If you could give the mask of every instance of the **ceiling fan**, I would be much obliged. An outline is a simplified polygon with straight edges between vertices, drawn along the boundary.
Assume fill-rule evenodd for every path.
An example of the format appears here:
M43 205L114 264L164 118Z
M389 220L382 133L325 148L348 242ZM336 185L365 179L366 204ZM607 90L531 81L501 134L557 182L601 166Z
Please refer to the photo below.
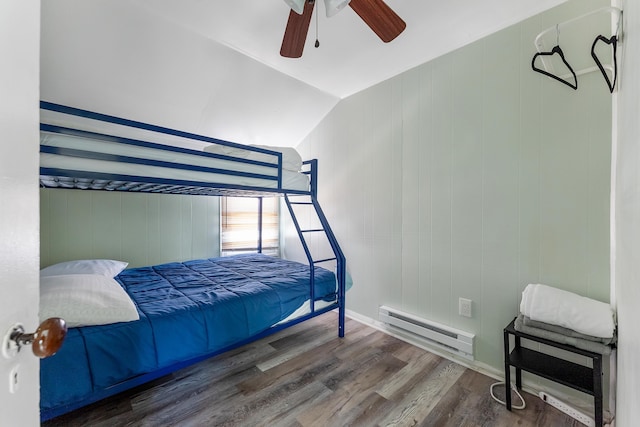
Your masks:
M352 8L383 42L390 42L406 29L406 23L382 0L324 0L327 17L331 17L348 5ZM291 9L286 27L280 52L281 56L291 58L298 58L302 55L313 11L315 0L284 0Z

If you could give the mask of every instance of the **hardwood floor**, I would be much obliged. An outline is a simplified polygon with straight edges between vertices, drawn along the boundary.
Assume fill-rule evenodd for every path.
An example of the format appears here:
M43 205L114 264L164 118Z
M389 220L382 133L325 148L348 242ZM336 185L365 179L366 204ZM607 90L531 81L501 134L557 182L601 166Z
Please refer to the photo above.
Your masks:
M533 395L525 395L527 409L510 412L490 397L489 388L495 380L461 366L352 320L347 320L345 339L337 338L337 315L329 313L243 347L182 370L140 387L46 422L45 426L354 426L583 426Z

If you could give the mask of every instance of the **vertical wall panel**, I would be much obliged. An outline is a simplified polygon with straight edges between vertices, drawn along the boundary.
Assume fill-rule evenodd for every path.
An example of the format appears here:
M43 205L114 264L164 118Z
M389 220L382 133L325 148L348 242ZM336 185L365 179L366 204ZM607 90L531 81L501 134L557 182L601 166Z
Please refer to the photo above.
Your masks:
M441 107L432 103L433 93L433 65L429 63L418 67L421 77L417 89L420 93L419 138L418 149L411 154L419 159L420 165L419 171L416 177L416 193L406 195L417 199L419 212L418 234L420 238L419 245L419 279L420 283L419 296L419 305L416 313L430 316L438 302L435 302L433 297L432 254L433 215L432 206L433 194L431 184L431 167L433 160L433 149L435 142L432 137L434 111Z
M403 182L402 175L404 158L403 153L403 134L404 130L403 105L404 100L402 76L393 79L394 89L392 93L392 114L391 118L392 138L389 149L390 155L384 168L390 175L388 180L391 184L390 193L382 196L387 198L387 202L383 204L389 211L390 221L387 225L388 234L383 254L386 259L385 264L384 281L390 284L385 289L384 300L396 305L401 304L403 296L401 291L403 283L398 283L397 278L402 276L402 266L403 240L396 238L403 233L403 221L397 220L403 216ZM421 284L418 289L423 289Z
M49 237L49 254L53 262L59 262L67 259L70 243L68 240L69 232L69 222L66 214L67 210L67 197L54 198L53 193L57 190L41 190L41 192L47 192L49 196L48 207L50 214L49 219L47 222L50 227L49 231L46 233ZM90 235L88 239L90 243ZM42 255L41 262L43 262ZM54 242L58 242L56 245Z
M160 216L161 214L161 207L160 203L163 196L156 194L146 194L147 210L147 215L148 215L146 227L148 245L147 250L148 258L150 263L141 265L149 265L164 262L165 259L162 255L163 248L162 245L162 236L163 230L161 226Z
M454 120L453 101L452 96L454 83L452 78L453 60L450 55L434 60L433 64L431 110L432 122L431 138L433 142L432 149L432 157L428 165L422 165L430 171L428 179L428 187L431 194L431 214L432 224L428 234L421 233L421 239L431 239L431 296L433 300L431 317L435 320L446 324L450 324L452 315L450 308L452 299L451 290L451 273L452 269L451 248L451 243L452 163L453 130Z
M379 126L374 115L374 105L377 99L375 89L363 93L364 108L362 108L362 128L358 129L362 132L361 140L368 149L364 156L362 152L354 153L354 158L359 160L354 164L358 165L357 172L358 194L356 198L358 205L354 207L354 211L359 213L354 219L359 218L360 223L356 226L359 231L357 241L359 245L356 250L358 253L367 252L372 255L367 262L371 263L375 262L375 256L373 244L373 214L374 192L372 182L373 168L372 163L372 144ZM372 305L376 304L383 292L382 287L367 288L360 289L363 300ZM377 281L376 271L365 268L360 277L363 283L373 283ZM357 272L364 264L360 266L353 265Z
M604 92L606 97L610 96L604 81L601 77L594 73L589 76L597 80L594 83L595 87L587 102L594 107L589 111L590 117L588 129L588 138L586 142L587 176L587 225L586 248L587 252L586 267L588 271L587 283L581 292L589 297L605 301L609 300L610 294L608 287L602 285L610 282L609 268L603 268L611 253L610 245L602 245L601 242L609 240L610 230L610 207L603 204L600 195L610 193L610 170L599 166L604 162L611 162L612 151L609 146L600 142L610 137L611 130L597 125L603 118L611 115L611 111L608 105L604 105L598 101Z
M482 304L490 303L492 309L483 313L483 335L488 344L477 357L489 360L501 360L500 346L502 334L495 324L504 323L517 312L517 301L512 297L517 286L518 252L518 170L519 146L518 141L520 121L519 100L519 28L511 27L487 38L484 44L485 67L483 79L485 106L483 110L483 188L482 215L483 253Z
M419 305L421 301L419 292L423 285L420 273L420 253L421 231L420 223L422 213L420 209L420 198L415 194L422 194L425 189L422 182L418 180L420 169L420 157L415 154L420 152L421 143L421 115L420 68L402 74L401 83L402 104L401 108L403 125L402 130L402 167L401 171L402 183L401 216L400 221L402 228L402 260L402 303L409 311L416 312L420 309Z
M183 197L179 197L181 217L180 244L180 252L181 256L180 259L184 259L185 255L192 253L193 247L193 240L192 229L193 231L192 203L188 197Z
M597 100L604 96L611 96L603 78L594 72L588 76L593 80L594 89L589 92L589 97L585 102L594 107L590 109L590 116L587 129L587 135L582 148L585 152L587 180L586 199L587 206L585 209L588 232L586 236L586 251L585 268L587 277L581 291L585 295L603 301L608 301L610 296L608 287L601 285L610 281L609 271L599 268L600 260L610 256L609 246L605 247L598 243L610 238L609 222L610 203L604 203L599 195L609 193L611 188L609 184L610 178L610 170L599 167L602 162L611 162L612 148L599 142L611 136L611 130L597 125L603 118L611 115L611 110Z
M126 260L131 264L144 265L150 265L147 249L149 246L149 236L147 230L147 226L149 213L147 201L147 195L125 194L122 194L122 212L126 213L125 218L122 223L122 254L121 259Z
M215 197L196 197L190 199L192 204L192 220L191 229L186 229L191 236L192 242L192 246L191 250L193 258L197 259L215 256L219 256L218 249L220 247L219 236L219 231L217 227L219 220L220 207L219 206L219 198Z
M91 209L92 227L90 235L92 236L92 258L109 258L113 254L117 255L117 259L122 259L122 238L121 234L122 226L122 212L121 195L117 193L105 192L99 196L91 192ZM75 215L75 210L68 209L68 215Z
M395 239L393 232L394 228L398 231L400 224L396 224L394 214L400 214L401 210L392 210L390 201L394 199L394 180L385 178L386 173L380 171L394 171L393 156L399 154L394 144L399 144L402 137L402 129L394 119L394 109L400 106L394 103L394 98L398 93L399 89L397 81L392 79L376 87L376 99L385 99L385 102L375 102L373 110L373 119L376 124L375 136L369 149L371 156L371 179L368 186L372 191L372 204L373 245L376 254L373 262L380 266L380 281L392 284L396 276L393 275L395 269L396 273L400 263L394 260L391 250ZM388 293L385 289L380 288L378 292L378 300ZM335 152L340 152L336 147Z
M90 193L80 192L70 192L66 199L66 211L78 212L72 221L67 217L67 224L65 237L67 250L64 256L74 259L82 259L88 257L92 257L95 250L92 222L92 201Z
M182 213L179 199L171 197L159 197L159 219L160 253L162 262L167 262L182 258L182 223Z
M476 78L483 73L485 61L484 45L479 42L470 46L466 50L453 52L453 98L455 114L454 118L452 156L452 244L452 299L450 303L452 314L452 326L472 332L478 332L473 320L454 315L458 312L458 298L462 297L473 300L472 310L478 318L483 316L481 300L482 290L482 226L483 168L483 125L482 114L484 97L482 79Z
M519 302L519 295L528 283L540 283L540 248L541 244L540 205L540 166L541 136L544 125L541 116L542 88L545 83L542 75L534 74L526 64L530 61L532 41L544 25L539 15L520 24L520 46L519 59L520 63L519 72L522 84L519 89L520 97L519 110L523 118L520 122L520 132L518 136L519 156L518 160L519 168L519 196L518 268L519 272L518 283L520 287L515 289L517 295L515 299Z

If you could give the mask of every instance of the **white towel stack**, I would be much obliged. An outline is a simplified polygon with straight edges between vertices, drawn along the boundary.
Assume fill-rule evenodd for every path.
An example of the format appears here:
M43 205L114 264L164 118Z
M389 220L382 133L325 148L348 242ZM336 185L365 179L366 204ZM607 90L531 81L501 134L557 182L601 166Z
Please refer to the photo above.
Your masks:
M540 284L529 284L524 290L520 307L521 313L532 320L562 327L590 336L600 338L613 338L615 333L615 325L614 314L609 304L598 301L566 291Z
M611 307L607 304L566 291L540 284L529 284L524 290L520 307L520 313L514 322L514 327L517 331L556 342L573 346L581 349L606 355L610 354L616 343L615 316Z

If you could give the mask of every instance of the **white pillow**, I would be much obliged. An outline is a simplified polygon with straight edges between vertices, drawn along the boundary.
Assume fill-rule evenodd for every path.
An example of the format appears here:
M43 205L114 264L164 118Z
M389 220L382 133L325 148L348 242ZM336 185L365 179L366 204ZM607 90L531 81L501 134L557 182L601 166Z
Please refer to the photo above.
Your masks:
M296 172L300 171L302 168L302 157L295 148L289 147L279 147L260 145L253 145L251 146L279 152L283 153L282 159L283 169L284 169ZM270 156L272 160L274 156Z
M128 266L128 263L120 261L105 259L95 259L91 260L79 260L64 262L52 265L45 268L40 271L40 277L75 274L97 274L112 278L116 276Z
M245 149L213 144L204 148L203 151L211 153L224 155L271 163L275 163L275 156ZM283 169L297 172L301 170L302 166L302 158L295 148L289 147L280 147L260 145L251 145L248 147L255 147L275 151L282 153L282 165Z
M118 282L111 278L100 275L73 274L43 277L40 280L40 321L53 317L59 317L65 320L68 327L73 327L105 324L138 320L139 316L134 303Z

